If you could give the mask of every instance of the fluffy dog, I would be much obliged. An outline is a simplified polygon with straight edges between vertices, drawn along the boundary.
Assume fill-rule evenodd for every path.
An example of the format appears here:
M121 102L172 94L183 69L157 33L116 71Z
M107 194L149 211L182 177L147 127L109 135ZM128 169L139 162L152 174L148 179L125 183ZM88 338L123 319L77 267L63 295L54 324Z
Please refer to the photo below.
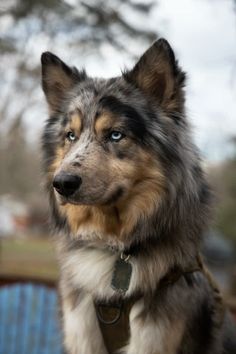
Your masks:
M50 200L53 221L55 225L60 269L60 294L65 348L68 354L102 354L119 352L129 354L211 354L236 353L236 348L230 339L228 320L220 294L202 263L199 252L202 235L208 224L211 195L201 168L198 152L192 141L186 116L184 95L185 75L181 69L168 42L160 38L142 56L132 70L124 72L121 76L109 79L90 78L85 72L69 67L56 56L48 52L42 54L42 85L48 104L50 115L45 127L43 138L44 166L46 185Z

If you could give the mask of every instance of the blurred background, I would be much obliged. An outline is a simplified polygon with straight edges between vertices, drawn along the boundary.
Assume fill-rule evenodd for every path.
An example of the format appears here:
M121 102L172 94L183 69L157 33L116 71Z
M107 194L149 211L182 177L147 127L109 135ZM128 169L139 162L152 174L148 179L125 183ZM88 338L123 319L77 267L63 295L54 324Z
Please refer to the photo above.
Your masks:
M52 243L49 238L48 211L47 201L43 192L40 168L40 136L47 114L47 107L41 90L40 73L40 56L43 51L49 50L61 57L64 61L79 68L85 67L89 75L108 77L119 75L122 68L131 68L135 61L156 38L165 37L173 47L181 65L188 74L187 89L187 108L192 127L194 139L202 154L204 166L209 179L216 192L215 217L211 230L206 234L203 250L207 263L217 278L233 311L236 311L235 297L236 293L236 98L236 0L84 0L0 0L0 283L3 289L6 284L28 281L45 284L53 289L58 273ZM1 306L0 308L0 354L14 353L14 345L6 351L1 343L5 335L1 331ZM9 294L0 291L0 304L6 313L4 318L10 318L6 311ZM18 346L16 354L27 353L27 340L20 353Z

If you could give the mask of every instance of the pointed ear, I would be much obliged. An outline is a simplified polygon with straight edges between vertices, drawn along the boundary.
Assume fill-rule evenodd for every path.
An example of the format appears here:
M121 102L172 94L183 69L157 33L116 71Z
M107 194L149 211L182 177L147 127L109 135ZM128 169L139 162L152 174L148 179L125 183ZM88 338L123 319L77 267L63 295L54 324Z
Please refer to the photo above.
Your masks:
M147 96L156 100L161 106L164 111L169 112L183 112L184 94L183 90L185 78L185 73L181 71L175 58L174 53L168 42L163 39L159 39L145 52L131 71L125 73L124 76L126 80L134 84L144 92Z
M50 111L54 113L60 111L60 106L62 101L66 96L69 90L72 89L75 84L84 79L86 75L85 72L78 72L76 68L71 68L68 66L56 56L50 52L46 52L41 55L42 71L42 85L49 107Z

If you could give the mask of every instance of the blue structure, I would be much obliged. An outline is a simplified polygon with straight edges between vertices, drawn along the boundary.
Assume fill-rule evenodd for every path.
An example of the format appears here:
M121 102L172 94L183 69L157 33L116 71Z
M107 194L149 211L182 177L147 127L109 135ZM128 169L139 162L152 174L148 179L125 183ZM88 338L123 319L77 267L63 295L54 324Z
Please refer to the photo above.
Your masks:
M0 287L0 354L63 354L61 342L60 326L58 322L58 317L57 294L55 289L51 289L46 286L39 284L29 284L16 284Z

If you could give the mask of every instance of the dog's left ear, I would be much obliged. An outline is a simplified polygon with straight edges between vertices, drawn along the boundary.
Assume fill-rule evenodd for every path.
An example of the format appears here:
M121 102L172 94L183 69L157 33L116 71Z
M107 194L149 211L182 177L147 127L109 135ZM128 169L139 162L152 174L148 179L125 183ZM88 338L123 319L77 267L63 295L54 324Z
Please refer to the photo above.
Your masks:
M48 104L51 113L60 112L61 105L63 100L67 97L69 91L77 84L86 76L85 72L80 72L76 69L68 66L60 59L55 55L49 52L44 52L41 57L42 69L42 85Z
M183 110L184 98L184 94L183 90L185 78L185 74L179 67L173 51L168 42L164 39L159 39L145 52L131 71L124 73L124 76L126 80L134 84L144 92L147 96L152 98L158 102L164 111L169 112L177 112L181 113Z

